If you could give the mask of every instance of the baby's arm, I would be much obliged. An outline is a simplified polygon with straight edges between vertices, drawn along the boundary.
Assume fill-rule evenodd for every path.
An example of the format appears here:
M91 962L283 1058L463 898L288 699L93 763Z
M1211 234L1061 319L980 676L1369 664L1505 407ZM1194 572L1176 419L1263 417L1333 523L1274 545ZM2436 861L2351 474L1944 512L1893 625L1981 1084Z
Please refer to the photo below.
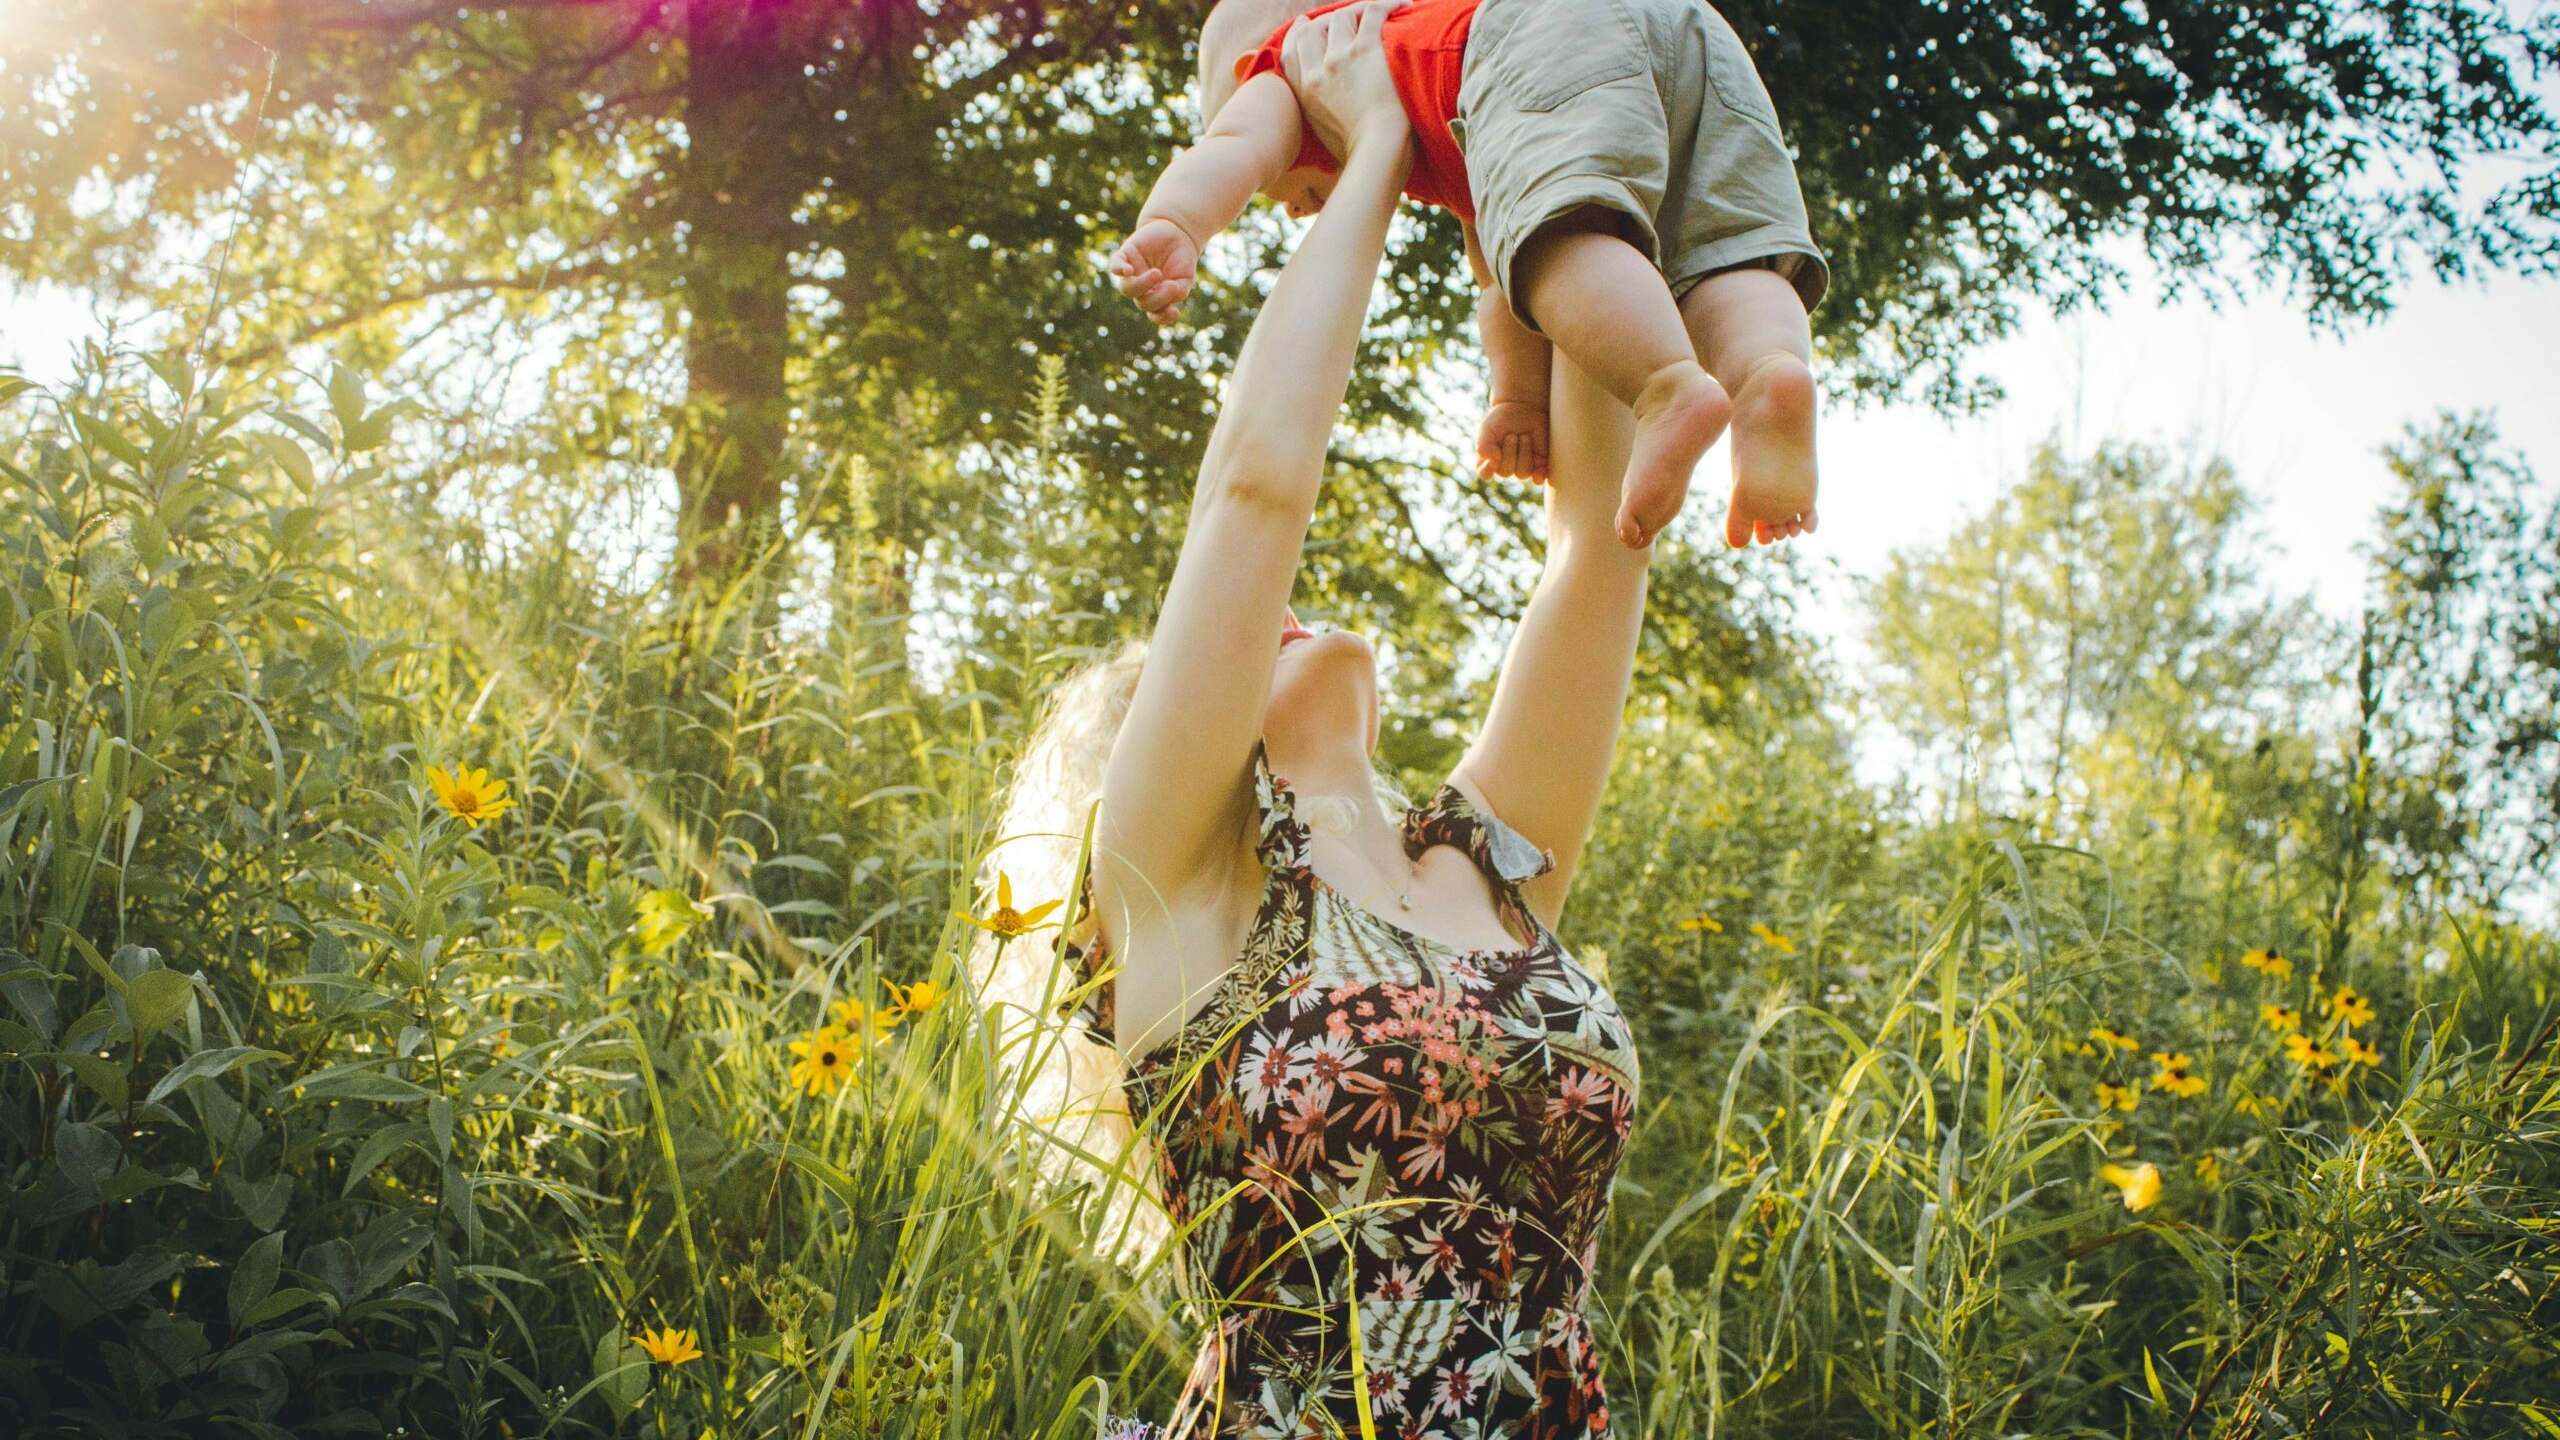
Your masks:
M1490 404L1479 436L1478 475L1518 476L1542 481L1548 477L1548 415L1552 343L1522 324L1497 286L1472 221L1464 227L1467 256L1480 288L1478 308L1479 339L1487 357L1490 374Z
M1295 94L1279 72L1267 72L1246 80L1219 110L1207 133L1168 165L1152 189L1133 232L1111 259L1116 286L1160 325L1169 323L1194 285L1198 253L1207 240L1230 226L1256 193L1291 167L1301 144L1303 120Z

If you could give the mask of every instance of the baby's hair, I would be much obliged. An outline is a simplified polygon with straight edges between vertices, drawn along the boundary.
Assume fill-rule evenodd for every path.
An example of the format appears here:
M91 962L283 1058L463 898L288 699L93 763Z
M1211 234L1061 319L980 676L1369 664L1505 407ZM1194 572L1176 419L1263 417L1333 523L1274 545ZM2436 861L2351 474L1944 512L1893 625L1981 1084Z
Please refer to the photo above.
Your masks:
M1238 60L1265 42L1284 23L1312 8L1316 0L1218 0L1203 24L1199 38L1201 97L1201 126L1204 131L1239 86L1233 70Z

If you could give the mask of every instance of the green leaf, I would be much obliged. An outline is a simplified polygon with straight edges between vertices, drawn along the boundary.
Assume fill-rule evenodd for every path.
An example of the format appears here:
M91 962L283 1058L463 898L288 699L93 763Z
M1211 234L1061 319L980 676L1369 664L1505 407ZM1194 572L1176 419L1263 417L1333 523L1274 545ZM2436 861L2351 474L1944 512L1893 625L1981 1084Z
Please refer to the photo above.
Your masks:
M195 1081L217 1077L243 1065L285 1058L280 1052L248 1046L233 1046L196 1052L161 1078L146 1096L146 1103L160 1102Z
M439 1158L449 1158L452 1152L452 1142L455 1124L453 1104L450 1098L438 1094L428 1102L429 1123L436 1145Z
M247 1315L268 1299L274 1288L280 1267L285 1235L283 1231L275 1231L254 1242L234 1268L229 1284L227 1298L228 1313L235 1327L243 1326Z
M126 1164L104 1180L98 1188L102 1203L115 1204L165 1186L198 1184L191 1169L172 1175L163 1174L135 1164Z
M597 1389L604 1397L618 1419L626 1418L636 1410L646 1396L651 1379L647 1354L629 1337L618 1332L609 1332L598 1341L594 1354Z
M2518 1406L2521 1413L2554 1440L2560 1440L2560 1420L2556 1420L2549 1414L2528 1401Z
M359 1148L349 1168L342 1194L351 1194L364 1177L403 1148L421 1138L424 1133L423 1128L412 1122L388 1126L369 1136Z
M289 1287L270 1294L237 1319L236 1324L243 1329L252 1328L312 1304L326 1302L327 1296L302 1287Z
M249 1182L238 1171L227 1171L224 1176L224 1185L231 1199L253 1226L263 1230L272 1228L281 1220L292 1194L292 1182L288 1175L275 1175L263 1181Z
M129 1091L126 1067L119 1062L98 1055L81 1052L50 1052L29 1058L58 1062L66 1066L108 1106L121 1111L128 1102Z
M137 1048L181 1017L194 991L188 976L163 968L146 971L129 982L126 992L127 1013L135 1034Z
M306 496L315 492L317 484L315 467L308 453L299 443L287 436L268 433L255 433L251 437Z
M115 1169L122 1148L115 1136L99 1126L88 1122L71 1122L60 1126L55 1135L55 1159L65 1176L82 1191L94 1191Z
M346 366L333 363L328 388L328 396L331 409L343 432L350 430L358 424L365 412L365 384L362 377Z

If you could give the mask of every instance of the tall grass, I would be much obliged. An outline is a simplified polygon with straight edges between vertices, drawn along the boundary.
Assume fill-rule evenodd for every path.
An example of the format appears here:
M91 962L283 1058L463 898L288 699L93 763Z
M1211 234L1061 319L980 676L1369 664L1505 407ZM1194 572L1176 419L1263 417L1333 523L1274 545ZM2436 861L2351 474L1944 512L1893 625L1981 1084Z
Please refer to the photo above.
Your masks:
M856 575L795 572L801 537L782 533L736 588L688 601L615 588L559 536L489 540L389 502L375 453L390 425L348 376L308 415L291 392L206 379L168 361L6 399L15 438L0 446L0 1157L0 1429L9 1433L1076 1437L1167 1408L1198 1334L1166 1256L1110 1259L1104 1207L1050 1185L1024 1115L1030 1041L969 994L963 909L1024 713L1065 656L971 657L940 691L912 680L899 620ZM2377 954L2278 981L2216 955L2170 955L2110 919L2102 864L1985 826L1851 837L1833 805L1777 803L1635 745L1572 919L1637 1015L1648 1087L1595 1302L1622 1435L2549 1434L2560 1116L2547 934L2470 922L2442 974ZM792 1051L850 999L887 1010L922 981L949 997L905 1012L838 1087L795 1086ZM2332 1090L2287 1060L2256 1007L2285 1000L2384 1051ZM2198 1059L2210 1093L2099 1109L2097 1080L2140 1082L2149 1066L2086 1040L2100 1022ZM1769 866L1711 930L1676 928L1715 842L1828 860ZM437 800L428 768L486 767L515 805L474 825ZM2094 1175L2106 1161L2157 1163L2165 1198L2137 1213ZM2318 1012L2346 981L2382 1012L2344 1029ZM659 1364L631 1337L685 1329L701 1358ZM825 605L776 625L785 582ZM1660 806L1724 807L1725 821L1666 823Z

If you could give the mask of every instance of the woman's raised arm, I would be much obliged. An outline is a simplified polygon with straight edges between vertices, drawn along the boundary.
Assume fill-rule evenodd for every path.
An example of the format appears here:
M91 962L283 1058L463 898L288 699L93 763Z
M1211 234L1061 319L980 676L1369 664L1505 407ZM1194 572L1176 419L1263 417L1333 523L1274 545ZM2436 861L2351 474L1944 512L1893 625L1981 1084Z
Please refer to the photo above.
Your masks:
M1296 26L1290 42L1336 113L1357 117L1336 189L1287 265L1245 342L1203 460L1187 533L1161 609L1146 663L1106 769L1096 872L1106 935L1128 907L1195 894L1203 883L1222 883L1251 807L1250 766L1291 590L1391 220L1411 161L1410 130L1387 73L1376 26L1404 0L1375 0Z
M1553 363L1548 548L1543 573L1506 655L1486 724L1451 777L1461 790L1556 856L1556 869L1523 885L1523 898L1549 926L1555 925L1605 789L1640 634L1650 550L1631 551L1616 538L1613 521L1631 441L1632 415L1559 353Z

